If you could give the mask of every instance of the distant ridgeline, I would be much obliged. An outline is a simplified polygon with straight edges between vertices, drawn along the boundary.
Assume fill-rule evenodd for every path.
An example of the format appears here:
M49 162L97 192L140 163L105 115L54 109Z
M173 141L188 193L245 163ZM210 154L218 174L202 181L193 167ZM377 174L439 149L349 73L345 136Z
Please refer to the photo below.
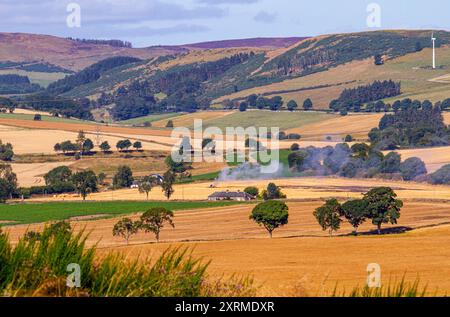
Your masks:
M396 83L391 80L385 81L376 81L373 83L365 86L361 86L351 89L346 89L343 91L338 99L334 100L330 103L330 109L337 111L344 109L348 111L360 112L362 107L366 103L382 100L383 99L397 96L401 94L401 86L400 82ZM369 105L365 107L368 112L374 108ZM388 109L384 109L384 107L377 110L379 111L390 110ZM381 106L381 102L377 104ZM378 107L376 103L374 107Z
M384 115L380 122L378 127L371 130L369 134L369 138L373 147L379 150L393 150L401 148L426 147L433 146L443 146L450 145L450 127L445 124L442 113L442 110L450 109L450 99L447 99L434 105L429 101L420 102L409 99L405 99L401 101L396 101L393 105L394 114L388 114Z
M78 42L87 44L104 45L108 45L113 47L132 48L132 44L131 42L114 39L108 40L88 39L84 39L68 37L67 39L70 40Z
M33 93L38 91L42 89L38 84L32 84L27 76L22 76L14 74L7 74L3 75L0 75L0 94L18 94Z

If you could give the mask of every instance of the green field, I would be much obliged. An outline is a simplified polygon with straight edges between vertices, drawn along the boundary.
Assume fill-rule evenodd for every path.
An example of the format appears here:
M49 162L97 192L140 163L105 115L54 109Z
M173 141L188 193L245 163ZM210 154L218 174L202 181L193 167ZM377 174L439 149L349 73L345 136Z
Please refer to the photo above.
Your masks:
M110 217L141 212L153 207L164 207L173 211L182 210L211 208L239 204L235 202L153 202L116 201L112 202L69 202L47 203L40 203L8 204L0 205L0 222L12 222L10 224L26 224L65 220L74 217L97 215L105 215L105 217Z
M41 121L52 122L76 123L91 124L96 124L95 122L91 121L72 119L58 117L43 115L41 117ZM0 118L6 119L19 120L34 120L34 115L32 114L10 113L0 113Z
M23 76L27 76L33 84L38 84L43 87L45 88L51 83L63 78L68 74L64 73L57 73L35 72L31 72L22 70L12 69L4 69L0 70L0 75L9 74L15 74Z
M181 113L165 113L163 114L157 114L141 117L131 119L118 122L120 123L118 124L127 125L141 125L146 122L153 122L171 118L176 117L181 115Z
M204 127L212 127L212 126L221 128L225 132L225 127L244 127L242 128L255 127L257 128L262 127L278 127L282 130L301 127L310 124L315 123L336 117L336 115L319 112L277 112L257 110L253 111L237 112L221 118L217 119L208 120L204 122Z

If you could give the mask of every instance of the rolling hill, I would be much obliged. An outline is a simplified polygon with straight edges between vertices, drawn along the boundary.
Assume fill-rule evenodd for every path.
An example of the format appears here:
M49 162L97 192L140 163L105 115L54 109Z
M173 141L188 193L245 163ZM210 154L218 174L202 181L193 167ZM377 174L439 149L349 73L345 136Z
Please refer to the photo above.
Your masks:
M390 79L401 83L402 95L386 100L390 102L398 98L429 99L434 102L448 98L450 69L450 33L443 31L434 32L437 38L438 68L433 70L430 66L431 51L430 30L412 31L393 30L344 34L336 34L307 38L276 38L233 40L200 43L177 46L162 46L136 49L86 43L46 36L18 35L4 35L0 37L9 39L0 50L0 61L5 58L1 54L39 39L45 47L52 50L45 62L75 70L109 56L127 56L141 58L141 62L122 65L106 70L92 80L82 81L69 89L64 89L62 96L72 98L88 97L95 101L105 92L109 100L100 104L105 112L111 112L116 119L126 120L138 116L142 108L142 115L164 112L192 111L198 109L229 107L230 102L241 102L251 95L256 94L269 98L280 96L286 105L288 101L295 100L300 106L306 98L312 98L315 109L328 109L330 101L337 98L344 89ZM383 61L382 65L374 65L374 55L379 55ZM11 43L13 36L20 38L17 42Z

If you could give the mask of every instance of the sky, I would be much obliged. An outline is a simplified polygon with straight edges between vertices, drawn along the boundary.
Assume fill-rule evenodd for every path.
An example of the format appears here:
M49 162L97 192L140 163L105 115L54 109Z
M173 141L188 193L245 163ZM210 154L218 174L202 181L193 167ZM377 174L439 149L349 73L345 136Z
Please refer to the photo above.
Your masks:
M96 39L119 39L132 42L134 47L143 47L157 45L174 45L219 40L258 37L273 37L312 36L324 34L385 29L450 29L450 0L337 0L162 0L0 0L0 32L18 32L55 35L55 36ZM368 5L376 3L376 11L368 11ZM375 15L377 23L367 23L368 18Z

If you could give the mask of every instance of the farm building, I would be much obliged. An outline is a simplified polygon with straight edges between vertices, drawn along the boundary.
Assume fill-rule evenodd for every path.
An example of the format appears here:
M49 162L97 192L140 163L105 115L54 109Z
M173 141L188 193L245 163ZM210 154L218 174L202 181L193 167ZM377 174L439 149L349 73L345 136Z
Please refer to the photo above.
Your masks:
M249 201L255 199L254 197L244 192L232 192L226 191L224 192L216 192L209 196L208 199L210 201L222 201L226 200L241 201Z

